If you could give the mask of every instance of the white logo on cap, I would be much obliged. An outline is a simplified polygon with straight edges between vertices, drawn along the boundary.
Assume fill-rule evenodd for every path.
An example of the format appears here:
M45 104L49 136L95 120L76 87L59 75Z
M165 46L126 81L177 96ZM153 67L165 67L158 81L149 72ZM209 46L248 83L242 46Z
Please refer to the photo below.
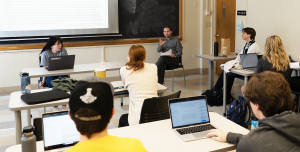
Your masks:
M97 98L98 97L96 97L91 94L92 88L87 88L87 93L84 95L80 96L80 98L84 103L89 104L94 102Z

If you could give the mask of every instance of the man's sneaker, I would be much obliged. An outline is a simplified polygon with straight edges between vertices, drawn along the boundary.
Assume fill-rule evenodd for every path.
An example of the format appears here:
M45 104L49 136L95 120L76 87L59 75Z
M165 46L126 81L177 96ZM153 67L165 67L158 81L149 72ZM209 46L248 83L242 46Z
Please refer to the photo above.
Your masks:
M57 112L62 110L58 107L54 107L53 112Z
M63 111L67 111L68 109L66 105L63 105L61 109Z

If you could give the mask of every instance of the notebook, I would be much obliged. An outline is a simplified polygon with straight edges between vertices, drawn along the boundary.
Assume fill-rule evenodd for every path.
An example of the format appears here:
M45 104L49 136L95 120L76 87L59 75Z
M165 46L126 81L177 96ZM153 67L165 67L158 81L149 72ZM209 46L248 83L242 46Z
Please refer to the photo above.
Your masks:
M62 111L58 112L50 113L45 113L42 115L43 129L44 149L44 151L49 151L49 152L54 150L57 152L64 151L70 148L74 145L79 142L80 134L77 130L76 127L75 123L73 122L68 114L68 111Z
M194 97L182 98L174 99L170 99L169 102L170 116L172 124L172 129L174 133L178 136L184 141L188 141L200 139L205 138L211 129L217 129L211 124L210 123L210 119L208 111L207 104L206 96L198 96Z
M68 69L72 69L74 68L75 56L76 55L70 55L66 56L61 56L49 57L49 63L48 67L45 68L49 71L56 70Z
M247 54L240 54L241 63L244 70L252 72L255 72L257 67L258 59L258 57L256 53L251 53Z

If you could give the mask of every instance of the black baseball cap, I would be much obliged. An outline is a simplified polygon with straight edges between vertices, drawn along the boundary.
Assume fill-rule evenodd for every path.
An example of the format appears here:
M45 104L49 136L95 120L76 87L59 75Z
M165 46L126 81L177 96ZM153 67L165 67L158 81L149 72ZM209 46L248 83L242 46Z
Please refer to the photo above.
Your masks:
M71 93L69 101L69 105L71 113L75 114L78 109L83 108L87 108L92 109L98 112L99 114L98 116L92 117L85 117L79 118L79 117L75 115L78 119L85 121L92 121L101 119L101 114L105 114L109 112L110 112L113 107L113 95L114 91L113 87L111 83L105 79L93 76L84 79L78 82L75 87Z

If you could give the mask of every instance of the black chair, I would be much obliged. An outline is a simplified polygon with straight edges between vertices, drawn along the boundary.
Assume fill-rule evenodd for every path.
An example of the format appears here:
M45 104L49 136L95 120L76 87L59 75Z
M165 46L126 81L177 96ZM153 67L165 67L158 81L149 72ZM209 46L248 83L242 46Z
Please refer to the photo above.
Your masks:
M291 75L293 71L293 69L288 69L290 70L283 71L279 71L269 70L271 71L279 73L281 73L284 77L287 82L290 83Z
M165 70L172 70L172 92L174 89L173 90L174 86L174 77L173 72L174 74L174 69L181 68L183 69L184 85L186 86L185 78L184 67L182 63L182 57L178 57L179 65L174 67L169 67Z
M298 98L298 103L296 100L297 104L297 110L299 114L300 108L300 91L299 87L300 83L300 77L298 76L294 76L296 77L291 77L290 83L291 89L292 94L295 94L297 98L296 99Z
M42 77L40 77L40 79L38 81L38 89L40 89L40 86L39 85L42 80ZM39 66L42 67L44 67L40 65L41 61L41 55L39 55ZM43 88L48 87L49 87L45 82L42 86Z
M142 107L140 119L140 124L155 121L167 119L171 118L170 117L168 100L171 99L175 98L179 98L180 96L181 91L179 91L175 93L167 96L150 98L149 99L145 99Z
M293 71L293 69L288 69L290 70L282 71L275 71L275 72L283 74L284 77L290 85L291 87L291 93L296 95L298 98L299 99L297 103L298 113L299 113L300 108L299 106L300 100L299 96L300 94L299 90L294 90L293 86L291 85L295 85L290 83L291 81L291 75ZM299 85L298 83L297 85Z

